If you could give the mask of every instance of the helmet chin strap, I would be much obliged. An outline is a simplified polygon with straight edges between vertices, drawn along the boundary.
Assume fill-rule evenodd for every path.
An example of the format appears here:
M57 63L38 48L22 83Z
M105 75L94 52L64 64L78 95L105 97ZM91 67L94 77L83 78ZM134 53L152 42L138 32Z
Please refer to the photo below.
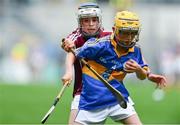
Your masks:
M85 33L87 32L82 31L82 30L81 28L82 35L85 40L87 40L93 37L97 37L100 33L100 27L97 32L93 34Z
M121 41L118 41L114 35L114 39L118 45L119 46L127 50L130 48L131 48L136 45L137 40L132 40L135 41L130 43L132 44L128 45L122 44L125 42Z
M124 45L122 41L121 42L117 42L118 45L123 48L126 49L133 48L131 47L135 46L136 42L133 42L129 45Z

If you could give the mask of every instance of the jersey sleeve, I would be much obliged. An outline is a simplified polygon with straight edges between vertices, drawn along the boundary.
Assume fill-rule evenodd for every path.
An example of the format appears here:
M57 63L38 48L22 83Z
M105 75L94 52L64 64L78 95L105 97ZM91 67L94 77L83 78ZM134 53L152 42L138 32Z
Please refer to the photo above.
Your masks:
M139 59L138 63L141 67L148 71L149 70L148 65L143 56L140 48L138 48L139 52L138 57L138 61Z
M147 63L144 58L143 56L142 59L143 63L144 63L141 67L147 71L151 71L150 70Z
M80 35L80 31L81 30L77 29L75 30L66 37L66 38L71 40L71 41L75 43L77 40L77 39L81 34Z
M102 49L103 48L102 44L99 43L96 38L92 38L90 39L81 47L75 50L75 54L77 58L84 58L93 60L94 59L98 56L98 54Z

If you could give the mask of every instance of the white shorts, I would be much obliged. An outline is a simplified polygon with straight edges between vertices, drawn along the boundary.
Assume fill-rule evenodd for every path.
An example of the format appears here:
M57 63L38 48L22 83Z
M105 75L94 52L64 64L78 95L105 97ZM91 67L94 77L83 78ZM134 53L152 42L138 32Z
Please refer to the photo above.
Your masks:
M108 117L109 117L114 121L119 121L129 117L135 114L136 114L136 112L133 105L134 104L130 98L129 97L129 102L127 104L127 108L125 109L121 108L119 104L112 106L110 106L106 108L95 110L87 110L89 111L83 110L79 110L79 111L75 120L75 121L84 125L93 124L104 124L107 118Z
M80 95L75 95L71 104L71 110L76 110L74 109L78 110L79 103L80 99Z

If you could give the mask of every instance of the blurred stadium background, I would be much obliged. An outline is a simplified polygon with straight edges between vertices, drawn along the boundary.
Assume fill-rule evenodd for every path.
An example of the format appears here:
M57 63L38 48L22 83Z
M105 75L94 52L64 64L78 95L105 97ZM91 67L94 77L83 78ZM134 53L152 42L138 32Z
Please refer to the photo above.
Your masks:
M0 84L0 124L38 124L43 116L49 108L58 91L61 87L61 83L60 79L64 72L65 53L60 47L60 40L77 27L77 22L75 13L79 4L91 0L0 0ZM113 18L116 12L120 10L129 10L137 12L141 18L142 26L139 43L142 47L143 53L153 72L166 75L168 79L168 87L164 89L164 91L154 89L154 85L146 80L144 81L135 81L133 76L126 79L128 88L129 88L136 104L136 108L143 122L149 124L161 123L162 124L180 124L180 107L179 109L180 101L180 86L180 26L180 0L96 0L102 9L103 13L103 25L106 30L111 30L113 23ZM64 96L54 113L49 120L49 123L56 123L67 124L70 106L72 87L69 87L66 91ZM107 123L113 123L110 119Z

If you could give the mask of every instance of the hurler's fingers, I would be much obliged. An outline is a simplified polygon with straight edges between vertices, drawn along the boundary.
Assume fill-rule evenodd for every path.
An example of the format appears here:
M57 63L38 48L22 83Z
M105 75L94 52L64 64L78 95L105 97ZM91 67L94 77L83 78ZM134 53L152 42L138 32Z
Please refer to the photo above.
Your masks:
M67 52L71 51L70 50L69 45L70 47L68 40L64 38L63 38L61 42L61 47Z
M165 80L163 79L162 78L159 84L159 87L162 88L166 87L167 84Z
M66 84L67 84L68 87L71 83L71 80L61 80L63 81L63 85Z
M68 87L70 85L72 80L70 79L67 80L67 79L62 78L63 85L66 84L67 84Z

